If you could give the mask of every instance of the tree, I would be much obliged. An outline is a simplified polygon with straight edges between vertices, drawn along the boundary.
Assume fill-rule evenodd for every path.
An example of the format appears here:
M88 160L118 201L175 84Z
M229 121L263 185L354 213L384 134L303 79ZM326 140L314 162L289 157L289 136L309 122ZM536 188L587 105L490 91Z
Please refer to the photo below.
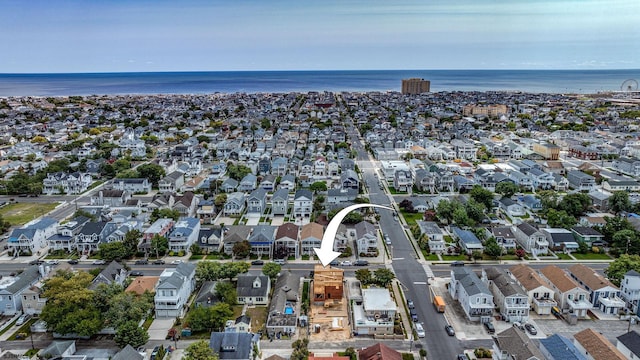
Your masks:
M469 194L471 198L478 202L483 204L487 209L491 209L493 205L493 201L494 197L493 193L489 190L485 189L479 185L474 185L472 189L470 190Z
M619 231L614 234L611 245L618 253L631 254L640 254L640 241L638 237L638 233L634 230L625 229Z
M137 171L138 177L143 178L147 178L150 183L151 183L153 187L157 187L160 179L166 175L165 171L163 167L157 164L143 164L137 167Z
M493 237L491 237L485 241L484 248L484 253L491 257L496 258L498 258L502 253L502 248L497 242L496 238L492 236Z
M384 268L379 268L374 271L374 276L376 284L383 287L387 287L395 277L395 275L390 269Z
M467 214L467 213L463 207L460 207L456 208L453 214L453 222L461 226L470 226L474 224L473 220L471 220Z
M558 210L550 209L547 212L547 222L548 226L558 228L563 228L568 229L575 225L577 221L574 216L569 215L565 210L556 211Z
M117 328L114 338L114 340L119 347L124 348L128 344L135 348L145 344L149 340L149 336L146 330L138 325L136 321L126 321L125 323Z
M160 258L160 254L164 255L167 251L169 246L168 239L165 237L158 234L156 234L151 238L150 243L150 248L152 252L156 254L156 258Z
M517 250L516 248L515 254L517 257L521 259L525 257L526 255L525 249L519 248Z
M314 193L327 191L327 186L325 181L316 181L309 186L309 189Z
M565 196L562 199L558 204L558 210L565 210L570 216L578 217L584 214L588 210L591 205L591 199L588 194L578 193L573 193Z
M623 254L618 258L610 263L607 269L605 269L605 274L607 277L614 285L619 286L624 276L624 274L630 270L634 270L640 272L640 255L629 255Z
M264 265L262 269L262 273L270 278L272 281L276 279L281 270L281 265L277 264L273 262L269 262Z
M359 269L355 271L355 275L356 279L360 281L361 285L365 286L366 285L370 284L374 281L373 280L372 274L370 270L366 268L362 268L364 269Z
M608 200L609 207L617 214L621 212L627 212L632 209L632 205L627 192L625 191L614 191L612 195Z
M149 293L139 296L131 292L124 292L123 288L119 285L119 292L113 295L107 300L108 310L104 311L105 326L119 328L129 321L133 321L137 323L144 318L153 307L153 296Z
M481 252L477 250L475 250L471 253L470 257L474 260L475 263L478 260L482 259L483 256Z
M577 241L578 245L578 249L577 252L581 254L585 254L589 251L589 247L587 243L585 241L579 240Z
M246 258L249 254L251 249L250 241L244 240L234 244L232 248L232 252L235 258L242 259Z
M634 230L634 228L630 222L625 218L617 216L615 217L605 217L605 225L604 225L598 229L604 236L604 240L610 243L613 241L613 235L617 232L621 230Z
M238 181L242 180L245 176L251 173L251 169L248 167L244 165L228 164L227 169L228 176Z
M218 360L219 358L217 354L209 346L209 342L204 340L200 340L188 346L185 350L182 360Z
M131 165L130 161L123 158L122 158L115 161L110 165L112 165L115 172L118 173L131 169Z
M479 223L485 216L485 206L481 203L478 202L473 199L469 199L464 205L464 209L470 219L472 219L475 223Z
M215 196L214 201L215 206L219 208L225 204L227 200L227 195L226 193L222 193Z
M235 305L236 303L237 293L236 289L231 282L220 281L217 282L214 290L217 297L218 297L225 303L231 305Z
M499 183L498 183L495 188L495 192L504 196L505 197L510 197L514 195L515 193L519 191L519 187L516 184L509 181L504 181Z
M92 221L96 221L97 219L98 218L94 215L84 210L80 209L77 209L72 216L72 218L81 217L79 216L85 217L91 220Z
M157 209L157 208L152 211L149 220L152 223L156 221L161 218L168 218L172 219L176 222L180 217L180 212L176 209L170 209L166 208L162 209Z
M98 251L99 256L103 259L107 261L120 260L124 259L128 257L128 251L124 243L119 241L115 241L110 243L105 243L99 244Z
M219 302L209 307L199 306L191 310L187 317L186 322L191 329L196 332L203 331L219 331L223 329L226 321L233 316L233 311L230 305L224 302Z

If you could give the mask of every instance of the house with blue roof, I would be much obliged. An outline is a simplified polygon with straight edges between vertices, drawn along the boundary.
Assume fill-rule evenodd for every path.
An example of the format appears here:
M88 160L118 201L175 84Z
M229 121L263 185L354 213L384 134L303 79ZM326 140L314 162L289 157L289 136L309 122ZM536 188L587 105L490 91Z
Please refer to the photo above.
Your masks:
M587 360L587 357L579 351L571 340L563 336L556 334L540 339L540 350L544 357L549 360Z
M464 230L454 226L451 226L450 229L455 239L457 239L460 245L466 254L470 254L475 251L483 252L483 246L481 242L474 233L468 230Z
M34 254L40 252L43 248L47 246L47 239L56 233L58 224L58 220L48 217L44 217L37 220L33 221L18 229L14 229L10 235L7 242L11 253L17 254L21 252L33 253Z
M250 235L248 239L251 246L251 253L260 256L272 254L273 246L275 239L276 231L278 227L269 225L259 225L253 227L253 230Z
M196 243L200 230L200 223L199 219L191 217L187 217L181 218L175 224L173 229L169 234L168 238L170 251L188 251L192 244Z

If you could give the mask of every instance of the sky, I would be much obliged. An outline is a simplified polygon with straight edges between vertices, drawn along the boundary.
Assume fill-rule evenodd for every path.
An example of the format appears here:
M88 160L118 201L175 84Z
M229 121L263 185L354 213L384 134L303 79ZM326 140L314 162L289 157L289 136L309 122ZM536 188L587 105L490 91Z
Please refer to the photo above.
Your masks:
M99 1L59 0L0 0L0 73L30 73L184 71L288 70L483 69L640 69L640 0L373 0L361 1L339 0L178 0L103 0Z

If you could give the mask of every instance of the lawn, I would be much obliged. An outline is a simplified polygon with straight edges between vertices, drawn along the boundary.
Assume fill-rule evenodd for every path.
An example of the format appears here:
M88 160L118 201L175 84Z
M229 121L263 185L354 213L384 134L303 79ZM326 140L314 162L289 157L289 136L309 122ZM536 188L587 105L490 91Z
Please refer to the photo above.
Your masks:
M612 260L610 256L604 253L588 253L584 254L576 253L571 254L577 259L580 260Z
M407 224L411 226L412 225L416 224L417 219L418 220L423 220L423 214L421 213L409 213L401 209L401 213L405 220Z
M263 329L266 324L267 316L267 307L248 307L245 314L251 318L251 328L254 333L259 331ZM236 305L232 307L234 312L233 319L234 319L240 316L242 311L243 305Z
M425 259L425 260L430 261L439 261L437 254L427 254L426 250L422 249L421 250L423 255Z
M442 255L443 262L444 261L459 261L457 260L463 261L468 260L468 259L467 255Z
M56 207L60 203L57 202L53 203L12 203L0 208L0 215L14 226L20 226L38 217L45 215Z
M568 254L562 253L556 253L556 256L561 260L573 260Z

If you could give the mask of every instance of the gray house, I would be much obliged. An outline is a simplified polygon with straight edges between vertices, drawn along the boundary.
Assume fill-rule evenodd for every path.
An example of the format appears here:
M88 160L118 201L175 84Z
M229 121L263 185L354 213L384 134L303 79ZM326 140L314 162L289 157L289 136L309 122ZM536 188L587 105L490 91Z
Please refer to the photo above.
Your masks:
M235 332L212 332L210 337L209 346L214 352L218 354L220 360L254 360L254 348L258 349L259 354L259 342L260 336L251 333Z
M280 215L284 216L287 215L289 207L289 201L288 203L289 193L286 188L281 188L275 192L272 196L271 200L272 208L272 214L275 216Z
M38 266L31 266L15 277L5 277L1 280L8 286L0 289L0 308L4 316L12 316L18 313L22 310L22 298L21 294L37 282L41 276Z
M258 188L251 193L247 198L247 213L250 214L250 213L255 214L260 214L264 213L266 206L267 190L260 188Z

